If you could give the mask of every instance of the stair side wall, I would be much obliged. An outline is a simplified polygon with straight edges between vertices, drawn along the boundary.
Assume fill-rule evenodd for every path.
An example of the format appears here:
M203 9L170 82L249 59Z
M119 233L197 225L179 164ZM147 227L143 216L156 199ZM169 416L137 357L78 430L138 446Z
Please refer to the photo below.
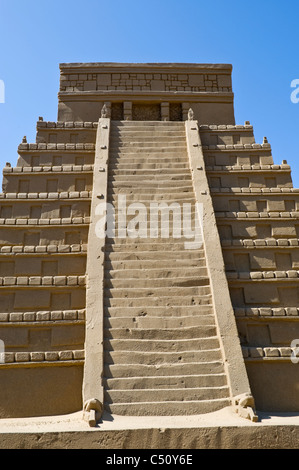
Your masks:
M197 121L188 121L185 122L188 150L195 194L197 203L202 206L202 232L206 255L208 272L209 271L211 286L215 312L218 324L218 335L221 340L223 356L225 361L232 399L237 396L244 393L251 394L250 387L243 359L233 311L229 293L221 247L214 214L214 210L207 178L198 125Z

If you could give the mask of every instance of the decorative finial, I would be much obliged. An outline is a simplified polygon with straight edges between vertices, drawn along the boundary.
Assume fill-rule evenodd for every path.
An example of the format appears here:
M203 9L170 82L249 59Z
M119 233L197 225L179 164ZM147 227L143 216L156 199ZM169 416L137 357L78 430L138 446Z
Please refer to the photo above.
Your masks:
M95 398L87 400L84 404L83 411L83 419L88 422L90 427L94 427L98 424L97 423L101 418L102 413L103 409L103 406L101 402Z
M250 121L245 121L245 126L249 126L250 125Z
M107 118L108 112L106 105L104 104L101 111L101 118Z
M39 116L39 121L42 122L43 122L43 117L41 116Z
M194 113L192 109L193 108L189 108L188 115L188 120L190 121L194 120Z
M268 141L267 137L264 137L263 140L263 144L267 144L268 142Z
M22 143L27 143L27 138L25 135L22 140Z

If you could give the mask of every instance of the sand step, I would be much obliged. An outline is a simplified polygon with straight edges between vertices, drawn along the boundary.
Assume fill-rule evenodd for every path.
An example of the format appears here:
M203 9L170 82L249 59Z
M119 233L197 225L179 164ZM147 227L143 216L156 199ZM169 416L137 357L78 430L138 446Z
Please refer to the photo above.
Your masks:
M119 262L132 260L141 262L146 261L151 261L154 263L158 260L173 262L173 261L177 260L183 263L188 260L200 263L203 259L202 255L202 251L198 250L176 250L170 251L166 249L154 249L147 251L134 249L133 252L124 251L123 245L110 245L110 250L105 250L105 258L107 262L111 261ZM112 251L113 248L118 248ZM205 264L205 258L204 261Z
M221 359L221 353L220 349L211 349L211 350L170 352L169 351L161 353L159 352L144 352L134 351L134 355L131 351L104 351L104 360L106 364L131 364L134 368L134 363L137 367L142 364L147 365L178 364L180 363L191 362L216 361Z
M127 174L125 170L110 170L110 181L123 181L121 180L130 181L137 181L142 175L142 184L139 179L139 184L142 186L143 181L148 181L148 183L156 183L156 177L160 181L170 182L175 180L187 180L192 181L191 175L189 170L177 170L173 169L172 171L163 170L133 170L136 172L133 174Z
M141 202L140 200L131 200L127 198L119 197L113 201L115 204L115 217L114 221L117 225L119 222L118 205L121 204L121 208L126 207L125 221L135 219L138 215L138 221L135 225L139 222L147 222L164 220L172 226L177 221L182 227L182 232L184 227L183 224L184 216L186 217L193 216L198 213L198 209L194 201L188 201L175 199L174 201L160 200L152 199L154 200L143 201L145 207L135 206L129 209L129 205ZM121 214L121 222L123 225L123 208ZM175 240L170 240L170 243L177 241ZM108 201L112 201L109 197Z
M194 296L199 296L210 295L210 286L185 286L181 287L177 286L171 287L172 286L166 287L131 287L133 285L129 283L130 287L122 288L123 287L110 289L108 288L104 289L104 294L106 298L114 298L133 299L138 300L141 298L147 298L149 301L153 298L157 297L162 300L171 298L172 296L179 297L189 298L191 302Z
M177 257L183 260L194 258L198 259L197 254L197 250L184 250L184 245L182 250L177 250L169 251L169 247L167 250L167 245L163 244L162 246L157 245L155 246L151 245L151 250L144 250L145 245L141 246L135 245L132 243L125 245L121 244L110 245L105 247L105 259L109 258L110 260L121 261L128 259L153 260L166 260L168 255L170 259L174 259ZM134 252L132 253L126 251L126 250L129 244L134 250Z
M201 362L194 361L185 363L180 360L180 363L151 365L147 364L139 364L137 368L136 365L129 362L126 364L104 364L104 376L107 378L134 378L138 373L138 377L149 377L153 376L157 377L176 376L181 375L185 376L194 375L195 370L197 374L220 374L224 373L224 366L222 360L205 360Z
M170 140L178 138L176 137L181 137L185 135L185 131L184 127L179 127L179 126L171 128L172 127L152 126L147 126L143 125L145 126L125 127L116 129L115 127L111 126L110 134L112 142L119 138L128 137L137 139L148 138L152 139L162 137L168 138Z
M176 215L174 212L174 221L171 214L168 218L168 214L166 211L162 217L158 213L158 218L156 219L155 215L150 216L150 208L146 208L143 210L149 213L145 220L139 217L138 223L135 218L136 214L131 216L126 217L125 222L119 223L115 221L109 227L109 239L113 235L115 240L121 239L125 237L133 242L137 242L141 239L151 241L153 237L159 237L163 240L168 240L168 243L171 243L172 239L192 242L194 241L196 233L195 228L196 219L197 215L191 213L188 217L189 228L183 226L183 215ZM190 238L186 238L185 234L188 235L190 231ZM197 237L202 236L198 230ZM116 221L117 219L117 212L116 214Z
M180 191L179 187L185 187L189 189L192 187L192 180L190 174L186 173L181 173L177 174L169 175L165 174L138 175L110 175L108 182L108 188L114 189L114 187L118 187L120 184L124 184L123 187L126 188L131 185L135 188L152 187L154 191L154 189L159 189L163 188L179 192Z
M155 306L125 307L104 307L104 315L112 320L112 318L118 318L118 321L121 321L122 317L126 317L127 321L131 320L141 325L144 321L145 325L149 321L155 322L155 319L162 322L162 320L168 325L171 321L176 322L187 321L188 318L194 321L198 321L198 324L205 324L209 319L205 320L205 317L209 317L210 315L214 318L213 306L209 304L201 305L176 306L172 305L159 307ZM162 327L162 323L160 323L160 327Z
M140 200L120 199L120 198L110 202L114 205L115 212L114 223L114 227L118 228L118 226L132 230L136 230L141 231L150 227L161 230L161 223L163 220L163 227L165 231L168 226L171 227L181 228L180 233L190 237L194 235L192 231L189 236L190 226L193 230L194 221L198 219L198 209L193 200L188 198L180 200L168 201L170 200L162 200L158 198L151 200ZM168 244L177 243L176 237L168 241ZM154 236L155 232L151 232L151 238L159 238L161 235ZM126 203L127 212L125 215L122 208ZM128 225L131 220L132 222Z
M143 131L134 131L136 132L128 131L124 131L120 132L110 131L110 141L114 146L121 145L124 143L133 143L135 144L139 142L143 143L150 142L159 142L162 147L164 143L168 144L170 142L175 141L179 141L185 144L185 137L184 132L180 131L171 131L167 130L161 131L153 131L145 130Z
M162 128L156 127L148 127L143 130L139 128L131 129L125 127L121 129L116 129L112 124L110 134L113 140L119 137L123 137L148 138L164 137L168 138L170 137L174 138L179 137L185 137L185 133L184 129L180 128L173 129L170 127L166 128L160 127Z
M138 274L144 270L157 270L157 272L161 270L169 270L177 272L179 270L186 268L190 274L191 269L198 268L206 268L206 262L205 258L189 259L175 259L177 258L169 259L165 258L164 260L153 260L150 256L150 259L137 259L114 261L112 260L110 261L108 256L106 256L105 265L105 269L109 270L112 273L126 270L136 271Z
M120 132L116 132L112 130L110 135L111 137L110 141L112 145L122 145L122 143L132 143L132 145L136 145L143 144L146 146L148 143L159 142L161 146L168 145L172 142L180 142L181 146L186 146L186 140L183 129L171 130L167 129L159 130L152 128L152 130L148 129L136 130L123 130Z
M147 145L142 147L140 146L123 146L121 147L109 145L109 149L111 152L112 156L117 154L118 155L125 155L123 156L132 155L149 154L153 155L176 154L182 153L186 152L186 146L179 143L177 144L172 141L171 145L161 147L161 146L157 145L157 146L146 144Z
M167 279L196 277L200 278L207 277L207 267L193 267L185 267L181 266L172 268L164 266L158 266L162 263L157 263L157 267L153 268L148 267L135 269L126 267L126 269L105 269L105 275L106 279L138 279L136 280L149 279L153 280L162 279Z
M205 350L214 349L219 345L218 338L201 338L199 339L173 340L166 341L158 340L128 340L112 339L104 341L104 346L106 351L126 351L147 353L150 352L160 352L164 354L166 352L182 352L191 351L195 349Z
M126 378L116 378L112 379L106 378L102 379L107 390L130 390L151 388L160 391L161 389L184 388L207 387L222 387L227 385L227 380L225 374L217 373L219 374L209 374L182 376L183 375L173 376L167 376L159 377L155 376L151 377L142 377Z
M137 146L138 148L142 147L151 146L166 147L170 145L177 144L185 146L186 140L185 136L181 134L180 136L175 133L171 135L161 136L154 133L150 136L138 136L134 133L130 135L125 135L124 133L117 136L114 134L111 140L111 144L112 148L118 146L122 147L125 146Z
M109 146L112 153L122 153L134 151L139 154L144 148L146 151L153 149L157 151L158 150L163 153L165 150L174 149L178 152L178 149L185 151L186 147L183 139L179 140L180 139L173 140L173 139L165 141L158 139L144 142L140 140L141 141L133 141L111 142Z
M196 201L191 191L185 191L173 193L173 192L149 192L136 193L132 190L128 191L121 191L123 192L116 191L111 193L108 198L108 202L116 203L120 200L120 196L126 196L126 202L148 202L146 203L155 202L165 202L171 205L173 202L186 203L190 203L195 205Z
M170 137L174 138L178 136L185 138L185 128L177 126L176 128L169 127L165 127L153 126L149 127L145 130L141 130L139 126L134 129L127 127L119 128L115 128L112 124L111 129L111 136L113 137L113 141L118 136L123 136L128 135L134 137L140 138L142 139L148 137L154 138L159 136L168 138Z
M176 296L175 294L168 296L155 295L151 296L146 296L144 297L140 296L137 298L133 296L131 297L125 297L125 295L122 297L118 297L114 294L109 292L109 296L105 294L104 301L104 306L109 307L154 307L177 306L183 306L187 308L188 306L199 305L203 306L210 305L212 301L212 297L210 293L206 294L192 295L188 296L186 295Z
M191 277L183 277L164 279L135 279L108 279L106 278L104 283L105 287L117 289L125 289L129 285L134 285L136 289L143 288L157 288L186 287L209 286L209 279L205 277L201 278L195 277L189 276Z
M125 259L132 259L133 256L137 257L140 253L140 259L165 259L168 253L170 258L175 258L175 256L185 259L191 258L197 254L198 250L189 249L185 244L184 241L177 247L168 245L163 240L165 239L160 239L161 243L157 243L153 244L144 242L145 243L136 244L136 240L132 242L132 238L126 243L107 243L105 247L105 256L111 256L111 258L120 260ZM126 252L129 248L133 249L133 253ZM121 238L117 238L116 241L124 241ZM145 239L139 239L140 242ZM128 255L131 258L127 258Z
M137 156L122 156L117 154L119 153L111 154L109 152L109 168L114 167L119 165L124 166L145 165L156 165L156 164L165 166L182 165L189 167L189 163L186 158L186 156L182 156L181 153L167 156L163 155L162 159L160 155L158 156L154 156L150 155L144 156L142 153Z
M180 193L184 193L188 194L188 197L194 197L193 188L191 184L187 181L178 182L175 186L173 183L165 182L165 186L163 188L160 182L156 182L155 186L150 185L147 181L142 187L137 185L137 180L135 184L123 183L123 185L119 182L115 181L111 181L108 185L108 200L113 196L121 194L126 194L126 195L139 193L141 199L143 194L150 194L160 196L171 193L173 198L179 198Z
M142 161L146 160L151 161L151 159L158 159L161 161L165 159L169 159L174 162L176 158L180 161L187 161L188 157L187 152L184 156L184 152L174 150L173 148L164 150L163 153L154 148L145 152L135 152L135 149L126 152L116 151L116 150L109 152L109 161L114 161L114 159L119 161L126 162L132 159L134 160L138 160Z
M196 287L209 286L209 278L203 275L202 277L194 276L188 276L180 277L158 278L148 278L140 276L140 278L108 278L106 277L104 285L109 288L124 289L129 285L134 285L136 289L143 288L150 288L179 287Z
M136 194L136 192L131 189L126 191L125 190L119 191L118 190L111 192L107 198L107 201L115 205L115 209L118 210L119 204L127 205L132 203L141 202L148 205L152 203L165 203L168 205L172 205L173 203L186 204L196 205L196 201L191 191L183 191L175 193L171 192L165 192L164 194L160 191L150 191L146 192L144 191ZM180 207L183 214L184 207L185 206Z
M208 399L211 400L224 398L228 397L228 386L223 386L221 387L209 387L166 389L154 389L114 390L106 391L104 399L106 404L117 403L157 402L180 401L196 401Z
M164 251L171 252L176 252L178 253L185 250L187 252L185 253L192 252L193 254L198 252L198 250L186 249L185 241L192 241L192 239L188 240L183 239L183 238L172 240L168 238L148 238L140 238L136 241L137 240L127 236L124 238L117 237L116 239L106 238L105 250L106 252L115 251L122 251L126 250L129 252L141 251L144 252L160 252Z
M230 401L227 397L222 399L195 401L169 401L166 403L151 402L141 403L143 402L133 403L105 404L105 408L109 413L118 415L139 416L167 416L190 415L202 414L216 411L230 405Z
M195 201L191 186L185 186L178 189L174 190L170 187L164 188L164 191L159 187L152 188L148 185L143 188L131 187L127 186L121 187L115 185L111 190L107 198L108 201L117 201L120 199L119 196L125 196L128 198L133 197L137 202L142 199L150 201L154 200L154 202L162 199L166 202L181 202L185 202L185 199L190 199L193 201Z
M159 121L161 120L153 121L141 121L143 120L137 121L136 120L130 121L124 120L120 120L118 121L112 121L112 127L113 125L118 129L122 129L123 127L128 128L132 128L137 127L135 128L146 127L151 128L157 126L160 130L160 128L164 128L171 127L172 129L176 127L181 127L185 125L184 122L180 121Z
M109 168L109 175L115 179L118 176L130 176L130 177L134 176L139 177L143 176L146 178L159 176L163 175L164 179L168 179L164 177L166 176L172 180L172 176L178 175L182 177L187 175L190 179L190 170L183 168L168 168L170 169L165 168L158 168L146 169L142 168L140 169L136 168L124 169L119 169Z
M189 340L195 339L216 337L217 334L215 322L211 324L198 326L196 327L170 328L144 328L146 329L138 328L122 328L104 329L104 338L109 339L142 340L141 341L145 340L166 341L182 340L191 339Z
M128 189L131 190L137 186L140 194L144 193L148 193L150 188L150 192L154 191L158 193L168 192L172 192L176 193L193 191L192 182L185 180L175 184L170 181L156 181L154 185L154 181L142 181L142 183L136 179L133 185L133 182L119 181L108 181L108 185L109 193L127 191Z
M188 224L190 225L190 229L183 226L183 214L179 215L174 214L174 220L172 220L172 213L168 218L168 212L164 212L162 217L159 213L157 220L155 214L150 215L150 207L146 208L143 210L149 214L142 219L140 215L138 223L135 218L136 214L127 216L125 222L119 223L115 221L110 227L109 238L113 235L115 240L125 237L134 242L135 241L140 239L147 240L149 243L153 237L159 237L163 240L168 240L168 243L171 243L172 239L193 242L195 237L195 224L197 215L192 213L188 214ZM191 238L187 238L184 234L188 235L190 230ZM198 231L198 237L201 235ZM116 214L116 221L117 219L117 212Z
M214 316L206 314L207 315L179 316L173 316L169 317L159 316L148 316L150 315L142 316L123 316L117 317L109 315L104 315L104 329L110 328L112 329L119 328L135 329L144 328L163 328L161 329L170 328L186 328L190 327L194 328L200 326L213 324Z
M138 171L142 170L146 171L153 170L160 171L164 171L168 169L172 171L176 171L180 170L183 171L189 168L187 162L182 163L178 162L172 163L173 162L166 164L164 161L163 163L159 162L155 163L143 162L127 163L117 162L113 162L109 161L109 171Z

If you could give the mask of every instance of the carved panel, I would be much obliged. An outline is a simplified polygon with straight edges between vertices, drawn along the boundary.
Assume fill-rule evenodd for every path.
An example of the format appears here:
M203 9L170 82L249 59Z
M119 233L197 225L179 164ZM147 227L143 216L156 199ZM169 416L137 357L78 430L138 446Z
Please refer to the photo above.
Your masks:
M160 104L140 104L136 103L138 104L133 104L132 113L132 119L138 121L160 121L161 119L161 113Z
M182 107L181 103L170 103L169 108L169 117L170 121L181 121L183 120L182 111Z

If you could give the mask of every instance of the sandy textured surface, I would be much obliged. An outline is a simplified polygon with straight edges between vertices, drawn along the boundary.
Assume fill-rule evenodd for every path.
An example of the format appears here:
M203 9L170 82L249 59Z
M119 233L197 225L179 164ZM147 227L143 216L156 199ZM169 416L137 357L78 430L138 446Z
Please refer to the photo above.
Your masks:
M92 432L103 431L137 429L151 429L156 428L160 429L173 428L221 427L223 426L230 427L245 427L281 425L286 425L299 426L299 414L291 413L258 413L260 419L257 423L241 418L228 407L219 411L202 415L169 417L165 416L159 417L146 416L140 417L136 417L120 416L105 414L102 422L95 428L90 428L87 423L83 421L81 412L61 416L13 419L8 419L0 420L0 433L53 432L88 431Z

